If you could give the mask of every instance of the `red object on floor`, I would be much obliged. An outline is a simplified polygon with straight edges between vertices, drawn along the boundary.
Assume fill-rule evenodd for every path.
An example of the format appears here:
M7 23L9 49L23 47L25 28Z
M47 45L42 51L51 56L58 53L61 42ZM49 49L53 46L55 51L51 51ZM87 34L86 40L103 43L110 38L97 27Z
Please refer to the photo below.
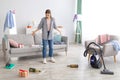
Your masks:
M22 77L28 77L29 73L28 70L26 70L20 69L19 72L19 76Z

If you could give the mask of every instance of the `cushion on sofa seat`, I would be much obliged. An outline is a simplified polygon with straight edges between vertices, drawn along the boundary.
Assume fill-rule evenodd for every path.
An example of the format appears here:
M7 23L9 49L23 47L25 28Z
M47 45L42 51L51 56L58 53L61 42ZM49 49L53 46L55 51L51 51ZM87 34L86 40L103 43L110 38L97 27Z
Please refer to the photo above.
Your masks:
M42 43L42 34L40 33L36 33L34 37L35 43L37 45L43 44Z
M67 45L63 44L59 45L54 45L53 48L56 49L62 49L67 47Z
M53 45L53 49L59 49L66 48L68 46L65 44L60 44L58 45ZM41 50L43 46L41 44ZM48 45L47 48L49 48Z
M37 52L41 52L42 50L43 49L39 46L40 47L30 47L26 46L23 48L11 48L11 53L26 53Z
M38 47L34 46L32 47L26 46L23 48L11 48L11 53L26 53L37 52L41 52L42 50L42 45ZM54 50L63 49L67 47L65 44L61 44L63 45L54 45L53 48Z

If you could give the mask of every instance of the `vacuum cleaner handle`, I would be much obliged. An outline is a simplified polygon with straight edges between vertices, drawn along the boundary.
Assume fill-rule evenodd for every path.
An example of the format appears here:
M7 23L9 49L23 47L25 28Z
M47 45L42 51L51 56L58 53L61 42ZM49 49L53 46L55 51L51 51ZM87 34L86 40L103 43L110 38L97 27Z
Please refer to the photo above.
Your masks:
M87 49L91 47L89 46L93 44L96 46L100 49L100 53L102 56L102 50L100 46L101 45L96 44L95 42L91 42L87 47Z
M84 52L84 57L86 57L89 50L90 51L94 51L96 53L98 52L93 48L87 48Z

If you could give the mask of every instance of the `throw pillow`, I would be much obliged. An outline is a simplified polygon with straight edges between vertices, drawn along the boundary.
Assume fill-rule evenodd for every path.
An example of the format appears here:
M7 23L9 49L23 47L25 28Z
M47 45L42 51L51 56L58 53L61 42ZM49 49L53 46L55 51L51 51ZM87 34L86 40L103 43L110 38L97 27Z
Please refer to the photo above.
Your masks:
M53 41L54 39L54 44L60 44L61 42L61 35L56 34L55 36L54 34L54 38Z
M19 46L19 44L15 41L13 39L9 39L10 46L15 47L13 48L18 48Z
M106 43L110 40L110 36L107 34L102 34L104 35L99 35L100 44L102 44Z

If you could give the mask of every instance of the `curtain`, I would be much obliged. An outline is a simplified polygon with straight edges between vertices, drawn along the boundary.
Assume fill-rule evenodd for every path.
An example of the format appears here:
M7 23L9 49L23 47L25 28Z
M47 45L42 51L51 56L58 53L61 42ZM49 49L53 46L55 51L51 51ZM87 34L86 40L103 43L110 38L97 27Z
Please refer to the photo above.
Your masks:
M81 43L82 41L81 42L82 38L82 21L78 20L80 21L77 20L76 24L76 28L75 41L77 43ZM77 0L77 15L81 15L81 10L82 0ZM79 17L78 16L78 18L79 18Z
M82 0L77 0L77 14L81 14L81 12Z
M81 43L82 35L82 30L81 25L81 21L77 21L77 22L76 26L77 25L76 29L76 33L75 38L76 36L75 40L75 42L80 43Z

